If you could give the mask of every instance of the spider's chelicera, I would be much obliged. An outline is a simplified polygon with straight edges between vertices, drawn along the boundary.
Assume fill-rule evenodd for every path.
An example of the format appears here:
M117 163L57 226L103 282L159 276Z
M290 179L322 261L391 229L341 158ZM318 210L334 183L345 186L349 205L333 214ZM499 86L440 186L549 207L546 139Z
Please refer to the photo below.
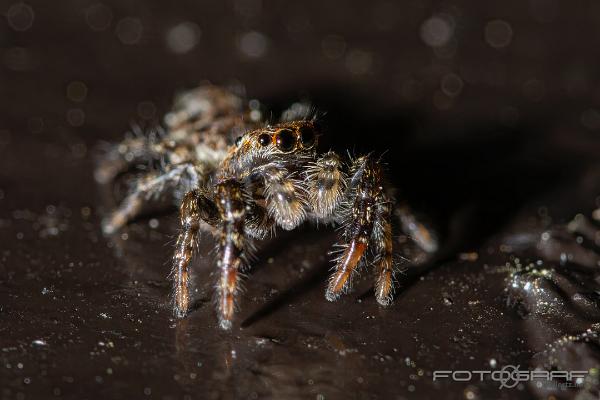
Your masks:
M108 152L96 171L96 179L101 183L109 183L130 167L153 160L162 160L162 165L135 180L131 191L121 204L104 222L104 231L110 234L121 228L141 213L145 204L159 196L170 194L180 209L181 229L175 249L172 275L174 287L174 314L181 319L187 314L190 302L188 274L200 229L212 232L218 240L218 258L217 263L220 273L216 286L217 312L221 328L227 329L231 327L240 278L240 272L249 267L248 260L256 242L271 235L277 227L290 231L308 220L334 224L342 227L338 255L326 292L326 298L332 302L349 288L353 274L359 264L368 260L376 269L375 296L380 305L389 305L393 297L395 265L393 253L392 214L400 215L402 227L428 252L434 251L437 246L429 231L405 210L395 209L389 190L386 190L379 160L370 155L344 160L334 152L317 153L318 139L322 132L316 120L291 109L277 125L265 125L256 106L250 107L237 96L226 90L212 86L203 86L178 97L173 111L165 117L166 133L161 136L141 136L127 139Z

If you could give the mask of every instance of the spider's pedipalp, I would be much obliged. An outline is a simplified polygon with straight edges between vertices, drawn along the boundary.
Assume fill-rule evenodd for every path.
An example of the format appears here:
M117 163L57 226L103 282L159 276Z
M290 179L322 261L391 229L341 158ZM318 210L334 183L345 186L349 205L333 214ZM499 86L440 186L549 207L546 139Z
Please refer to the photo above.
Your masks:
M338 155L333 152L328 152L321 157L309 166L306 171L308 183L308 189L310 206L313 213L319 220L326 220L331 218L335 209L337 208L343 199L343 195L346 189L346 177L342 167L342 163Z
M306 219L306 209L307 205L306 192L302 182L288 172L286 168L275 165L271 165L264 168L262 172L264 179L264 187L269 215L276 221L277 225L286 230L291 230L295 228Z

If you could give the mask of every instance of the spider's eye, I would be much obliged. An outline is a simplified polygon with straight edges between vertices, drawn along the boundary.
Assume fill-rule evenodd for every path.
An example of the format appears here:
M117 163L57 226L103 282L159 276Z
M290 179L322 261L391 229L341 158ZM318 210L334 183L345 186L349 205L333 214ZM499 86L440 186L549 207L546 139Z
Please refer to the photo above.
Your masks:
M294 134L291 130L287 129L283 129L278 131L276 135L276 142L278 149L284 152L288 152L292 150L295 146L296 142L296 138Z
M235 141L235 144L238 148L241 144L243 136L239 136Z
M304 126L299 129L300 133L300 139L303 146L303 147L308 148L315 144L315 134L313 129L309 127L305 126Z
M268 134L263 133L258 137L258 141L260 145L264 147L270 144L271 142L271 136Z

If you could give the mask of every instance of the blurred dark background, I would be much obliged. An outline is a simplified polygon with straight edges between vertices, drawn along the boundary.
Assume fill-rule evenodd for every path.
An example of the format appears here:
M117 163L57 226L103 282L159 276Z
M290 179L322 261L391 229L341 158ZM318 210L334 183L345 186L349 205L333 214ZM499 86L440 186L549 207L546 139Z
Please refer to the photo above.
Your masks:
M79 158L88 158L98 140L118 141L132 122L147 126L157 122L168 108L175 92L205 82L245 85L248 96L262 99L275 113L295 100L310 100L324 113L329 132L327 145L339 150L385 152L393 176L408 199L445 221L455 209L477 203L490 217L491 226L533 192L546 189L598 154L600 121L598 59L600 6L592 1L573 4L554 0L536 0L495 3L398 1L357 2L341 1L284 3L252 0L178 2L175 6L163 2L121 1L2 2L4 16L0 36L2 51L1 91L2 143L4 148L26 136L33 140L54 143L46 150L60 159L60 151L71 149ZM7 152L6 156L35 159L36 155ZM487 200L503 197L491 211Z
M104 382L113 384L123 396L160 393L163 398L210 392L214 398L243 398L268 393L284 398L327 395L334 398L349 389L359 398L390 398L391 394L434 393L457 398L499 394L493 385L448 390L427 378L435 365L481 368L492 357L500 363L527 363L533 351L525 344L519 318L497 305L503 289L480 289L487 307L475 326L465 322L472 299L467 294L455 295L453 306L427 316L423 310L438 308L441 297L433 295L456 275L447 268L411 289L387 315L363 295L357 303L325 304L321 293L324 274L303 279L304 267L272 280L263 267L250 282L242 304L242 321L273 296L272 286L287 294L233 339L216 332L209 297L210 282L199 289L200 308L187 327L175 329L168 310L168 262L175 223L149 231L145 220L132 225L119 244L100 236L98 221L106 207L91 176L99 143L119 141L134 122L146 128L160 122L176 92L206 81L221 85L244 86L248 97L262 100L275 116L293 101L311 101L322 114L328 130L322 149L385 154L391 181L421 215L426 215L439 230L444 243L453 243L444 259L455 260L459 252L476 250L533 202L559 192L561 200L534 207L528 216L567 221L581 206L600 207L598 194L575 193L572 185L598 164L600 151L600 3L596 1L526 0L494 2L452 1L315 1L279 2L262 0L186 1L85 0L33 1L0 0L0 193L0 299L2 362L0 375L3 398L116 395ZM330 242L275 250L276 261L294 266L300 255L326 251ZM179 378L196 374L204 379L200 390L195 382ZM302 358L312 343L322 353ZM387 363L387 372L378 372L380 355ZM482 263L462 267L464 272L483 268ZM290 289L298 279L309 289ZM344 358L336 353L348 350L356 355ZM529 397L526 389L509 395ZM336 316L323 321L321 312ZM504 264L502 256L490 263Z

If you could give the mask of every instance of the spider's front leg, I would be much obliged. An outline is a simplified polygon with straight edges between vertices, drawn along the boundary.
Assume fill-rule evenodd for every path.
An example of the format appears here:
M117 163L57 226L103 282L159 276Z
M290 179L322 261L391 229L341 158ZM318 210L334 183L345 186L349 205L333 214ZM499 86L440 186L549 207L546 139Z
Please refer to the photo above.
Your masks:
M189 299L188 274L189 265L192 259L197 236L200 228L200 222L204 221L213 226L217 225L219 221L219 213L217 208L212 201L198 190L192 190L185 195L180 207L180 212L181 230L177 241L172 274L174 281L174 314L179 318L185 317L189 308Z
M219 242L219 256L218 265L220 269L220 276L217 286L217 303L219 323L222 329L230 329L235 307L235 296L238 290L239 282L239 272L243 265L243 259L248 249L248 243L244 233L244 228L246 213L246 204L244 200L243 189L241 183L232 179L218 183L216 190L216 202L221 222L221 226Z
M349 200L343 236L345 242L342 253L336 261L335 271L330 279L326 294L326 298L331 301L336 300L350 285L352 276L371 243L374 245L377 256L377 264L379 275L376 285L377 300L383 304L388 304L392 288L393 269L392 258L392 244L391 227L389 223L389 203L384 194L382 184L382 171L380 166L368 156L358 158L352 166L347 195Z
M375 295L378 303L385 306L390 304L393 299L394 268L393 259L393 241L391 219L391 213L392 203L386 199L384 198L376 204L375 208L376 212L376 220L374 226L372 237L372 242L375 248L375 264L377 276L375 283Z

